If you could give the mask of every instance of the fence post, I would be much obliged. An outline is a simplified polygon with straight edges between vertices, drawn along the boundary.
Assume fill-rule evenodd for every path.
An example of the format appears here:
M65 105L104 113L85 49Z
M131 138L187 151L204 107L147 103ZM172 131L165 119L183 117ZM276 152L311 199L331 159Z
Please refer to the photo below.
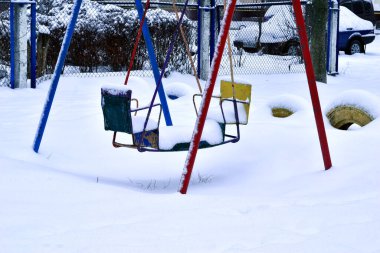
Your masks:
M328 43L327 58L327 73L330 75L334 75L338 74L337 64L338 60L337 46L338 34L338 29L339 25L338 21L339 9L338 2L335 0L330 0L329 2L328 35Z
M215 50L216 38L216 1L214 0L210 0L211 7L210 14L210 53L209 58L210 56L210 62L212 62L212 58L213 58Z
M10 85L11 89L14 89L15 87L15 67L14 50L15 46L14 39L15 36L14 31L14 5L11 1L9 9L10 29Z
M31 3L31 12L30 37L30 47L31 51L30 56L30 63L31 61L30 68L30 73L31 85L30 83L31 88L36 88L36 64L37 66L36 57L37 52L36 45L37 41L36 36L37 36L36 29L36 2L32 2L34 3Z
M11 88L28 88L27 79L27 42L28 38L27 23L27 4L23 3L12 1L11 5L13 5L13 20L11 21L13 24L13 35L11 36L13 49L11 50L13 54L12 56L13 70L11 80Z
M211 21L209 8L210 6L210 0L201 0L201 5L197 8L200 8L200 18L201 22L200 27L200 37L201 39L198 44L199 58L200 65L199 67L200 77L202 80L206 80L209 74L210 70L210 19Z
M201 15L202 12L200 8L202 0L197 0L197 6L198 4L197 13L197 23L198 21L197 28L197 66L197 74L198 78L200 78L201 72L201 60L200 62L201 56L201 50L200 52L202 38L201 33L202 22Z

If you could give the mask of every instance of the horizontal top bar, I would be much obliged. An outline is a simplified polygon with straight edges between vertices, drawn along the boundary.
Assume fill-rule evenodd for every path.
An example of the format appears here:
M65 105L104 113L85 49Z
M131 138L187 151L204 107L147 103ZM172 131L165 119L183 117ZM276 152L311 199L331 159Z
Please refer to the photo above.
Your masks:
M34 0L11 0L10 3L15 4L36 4L36 1Z
M103 4L123 5L135 5L135 3L134 2L126 1L98 1L98 3ZM153 5L171 6L172 6L172 3L164 2L150 2L151 7ZM198 7L198 5L196 4L189 4L186 6L194 7ZM186 4L180 3L176 3L176 6L183 6ZM145 4L144 1L143 4Z
M292 5L292 1L276 1L274 2L257 3L247 4L238 4L237 3L236 8L249 7L270 6L275 5ZM98 1L98 3L104 4L125 5L135 5L135 3L130 1ZM172 3L166 2L151 2L150 5L173 6L172 5ZM217 7L217 8L224 7L224 5L220 4L219 4L214 7L206 6L208 7L199 7L201 9L209 9ZM189 7L198 7L198 5L199 4L188 4ZM306 0L301 0L301 4L306 4L310 1ZM184 4L182 3L176 3L176 6L184 6Z
M247 7L264 6L281 5L292 5L292 1L278 1L274 2L269 2L261 3L243 4L238 4L237 3L236 8ZM301 0L301 4L306 4L310 1L306 0ZM218 5L219 7L223 7L223 5Z

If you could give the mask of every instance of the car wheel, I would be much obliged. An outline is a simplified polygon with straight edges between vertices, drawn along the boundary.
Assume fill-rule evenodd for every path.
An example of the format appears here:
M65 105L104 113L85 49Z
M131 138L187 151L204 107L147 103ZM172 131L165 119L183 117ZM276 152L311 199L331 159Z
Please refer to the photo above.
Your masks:
M363 53L364 51L363 43L360 41L356 39L355 39L351 41L348 48L347 48L345 53L349 55L355 54L358 53Z

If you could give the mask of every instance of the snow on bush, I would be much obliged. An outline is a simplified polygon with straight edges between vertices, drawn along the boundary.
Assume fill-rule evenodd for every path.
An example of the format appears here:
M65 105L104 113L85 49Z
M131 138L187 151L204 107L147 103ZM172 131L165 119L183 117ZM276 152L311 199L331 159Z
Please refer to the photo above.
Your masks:
M83 0L82 4L66 61L66 65L78 66L81 72L97 72L99 67L108 66L113 71L125 70L128 65L140 22L135 9L126 9L113 5L105 5L89 0ZM49 34L48 44L43 46L48 48L46 59L46 71L41 72L52 73L71 15L73 4L73 0L39 0L37 6L37 28L38 34ZM148 24L157 56L158 65L162 68L168 47L177 24L175 14L159 9L152 9L148 11L146 20ZM185 48L180 36L176 41L169 64L169 69L175 69L182 72L189 70ZM148 65L149 60L144 40L141 39L133 69L142 69ZM1 13L0 32L0 39L9 34L9 18L8 11ZM189 39L193 25L186 17L183 22L183 27Z
M10 39L9 20L9 12L4 12L0 13L0 53L0 63L5 62L9 62L10 60Z

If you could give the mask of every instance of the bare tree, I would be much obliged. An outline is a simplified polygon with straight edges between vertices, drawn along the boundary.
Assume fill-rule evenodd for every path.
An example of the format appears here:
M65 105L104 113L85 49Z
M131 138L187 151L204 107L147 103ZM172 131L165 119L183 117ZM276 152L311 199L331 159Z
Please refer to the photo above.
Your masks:
M326 31L328 15L328 1L322 0L313 0L311 5L308 5L307 10L307 22L310 27L310 48L314 70L315 72L316 80L320 82L327 83L327 78L326 63L327 59L326 46Z

